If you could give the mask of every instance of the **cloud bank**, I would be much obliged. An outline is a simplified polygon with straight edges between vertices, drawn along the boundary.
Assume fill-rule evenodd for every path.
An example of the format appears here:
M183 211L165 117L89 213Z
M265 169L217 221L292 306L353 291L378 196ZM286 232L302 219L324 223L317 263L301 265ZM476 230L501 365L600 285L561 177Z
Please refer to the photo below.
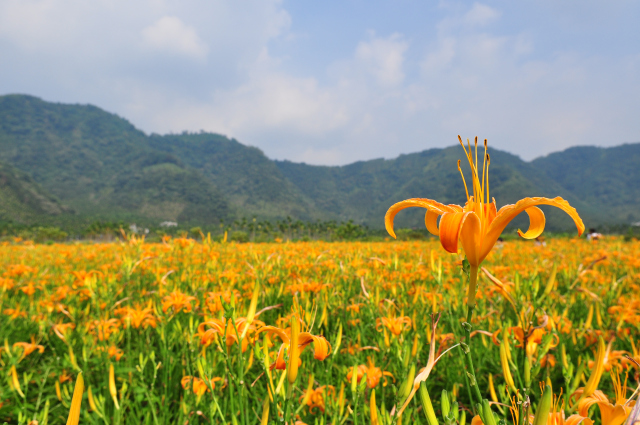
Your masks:
M270 157L319 164L340 164L377 157L387 157L456 143L456 136L489 138L491 146L512 152L528 159L578 144L612 145L640 140L640 121L636 118L640 105L640 39L619 29L632 14L629 4L614 2L606 6L581 2L580 12L548 2L512 4L499 2L475 3L445 2L429 9L408 1L406 17L387 17L385 1L372 4L373 17L338 22L311 11L299 10L279 0L249 1L175 1L145 0L133 3L122 0L87 2L76 0L8 0L0 3L0 51L4 60L0 72L0 93L28 93L52 101L94 104L126 118L144 131L158 133L207 130L224 134L260 148ZM411 16L424 12L424 22L412 23ZM595 21L605 28L592 29ZM329 1L324 8L339 7Z

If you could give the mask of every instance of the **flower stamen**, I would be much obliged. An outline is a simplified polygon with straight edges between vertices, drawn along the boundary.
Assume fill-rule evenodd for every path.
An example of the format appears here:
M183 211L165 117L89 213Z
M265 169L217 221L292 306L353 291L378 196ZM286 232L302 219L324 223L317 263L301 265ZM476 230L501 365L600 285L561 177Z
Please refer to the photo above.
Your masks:
M461 169L460 165L461 161L459 160L458 159L457 166L458 164L458 169L462 177L463 182L465 189L466 194L467 202L469 202L469 194L464 175Z

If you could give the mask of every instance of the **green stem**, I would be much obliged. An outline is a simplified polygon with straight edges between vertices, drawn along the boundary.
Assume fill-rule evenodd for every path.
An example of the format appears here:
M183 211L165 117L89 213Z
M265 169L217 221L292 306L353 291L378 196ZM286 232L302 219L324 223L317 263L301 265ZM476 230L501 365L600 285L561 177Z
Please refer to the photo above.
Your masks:
M470 384L474 389L475 395L478 403L481 403L483 398L479 389L478 382L476 378L471 351L471 322L475 305L475 296L478 274L478 266L471 266L470 273L468 296L466 325L464 326L465 332L463 341L467 346L469 350L465 353L465 357L468 364L469 373L470 373L474 381ZM476 406L473 399L471 400L472 407Z
M483 398L480 392L478 382L476 378L474 366L471 351L470 328L469 330L465 330L465 341L469 347L469 351L466 355L470 372L473 377L474 382L472 386L475 390L475 395L479 402L481 402ZM468 308L467 323L470 323L474 308L470 306Z
M476 291L478 275L478 266L470 266L470 277L468 289L467 306L472 312L475 306ZM468 313L468 317L467 319L470 324L470 318L472 313Z

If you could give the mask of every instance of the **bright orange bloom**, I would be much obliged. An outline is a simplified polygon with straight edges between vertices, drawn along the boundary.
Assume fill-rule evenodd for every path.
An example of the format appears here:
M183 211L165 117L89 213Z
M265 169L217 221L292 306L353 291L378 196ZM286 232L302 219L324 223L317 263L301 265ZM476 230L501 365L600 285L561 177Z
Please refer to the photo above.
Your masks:
M89 332L97 336L99 341L103 341L108 340L111 335L119 330L120 323L117 319L111 318L113 319L95 320L90 323L88 327Z
M314 414L313 409L318 409L324 413L325 411L325 401L324 397L326 391L326 395L334 397L335 393L335 388L330 385L328 386L321 386L316 389L305 390L304 394L299 398L299 403L306 399L306 404L309 408L309 413Z
M368 357L368 361L367 365L360 365L355 368L357 376L356 378L359 383L366 373L367 387L369 388L373 388L377 387L381 378L384 378L383 386L387 385L386 377L388 376L392 378L395 383L395 379L391 373L386 371L382 371L380 368L376 367L371 357ZM354 368L351 368L347 375L347 381L351 381L354 372Z
M126 307L116 310L116 313L120 315L124 324L133 326L136 329L141 327L145 329L149 326L155 328L157 325L157 318L153 313L154 311L152 307L141 308L138 304L134 307Z
M224 336L225 340L225 344L229 347L237 343L240 336L244 333L246 327L246 335L242 342L241 348L243 353L246 351L249 342L253 340L256 329L264 325L262 321L255 320L249 325L246 318L242 317L235 320L235 329L232 322L228 321L224 318L218 319L212 319L201 323L198 327L197 334L200 339L202 345L209 346L218 336Z
M114 345L112 345L107 348L101 346L97 347L97 350L102 352L106 351L109 357L109 358L113 358L117 361L119 361L123 355L123 350Z
M205 381L197 377L188 376L184 376L181 380L181 384L183 389L187 390L191 389L196 396L201 396L210 390ZM222 381L222 378L218 377L214 377L209 382L212 389L215 389L215 381Z
M300 332L298 335L298 346L300 354L309 344L313 343L314 347L314 358L321 361L327 358L331 353L332 348L330 343L322 336L317 336L313 335L308 332ZM291 328L283 329L272 326L264 326L258 331L256 335L265 331L268 335L275 334L281 339L283 343L278 352L276 362L271 365L271 369L286 370L286 363L284 357L284 351L288 349L291 343L290 338ZM298 363L301 364L301 360L299 359Z
M544 356L543 356L540 363L541 367L549 366L551 368L555 367L556 363L557 365L557 360L553 354L548 354Z
M421 207L427 209L425 224L428 232L440 237L441 246L450 253L458 253L458 241L462 241L462 247L472 269L468 300L470 306L475 306L475 287L477 279L477 269L489 253L508 224L520 213L526 212L530 220L529 230L525 233L518 230L520 236L527 239L535 239L543 232L545 224L545 214L535 205L548 205L555 206L568 213L575 223L581 235L585 227L576 210L566 201L559 197L553 199L541 197L523 199L512 205L507 205L498 210L494 199L490 201L489 190L489 171L490 157L486 152L487 148L486 139L483 169L479 171L478 164L477 137L475 143L475 161L470 144L468 150L459 138L471 167L473 196L469 196L469 192L463 175L467 200L464 207L457 205L445 205L433 200L424 198L414 198L402 201L391 206L385 216L385 225L389 234L395 238L393 227L394 218L399 211L411 207ZM461 174L460 162L457 163ZM437 220L442 215L439 225Z
M379 333L383 325L393 334L397 336L401 334L403 330L407 330L411 328L411 319L406 316L399 317L382 317L376 319L376 329Z
M64 341L66 340L66 335L69 330L75 329L76 325L73 323L58 323L51 326L54 332L58 337Z
M15 319L19 317L25 318L27 316L27 312L22 310L22 309L21 305L17 305L16 309L8 308L3 311L4 315L10 316L11 319Z
M21 358L22 359L37 350L38 350L41 355L44 351L44 346L35 344L35 337L31 335L31 343L23 342L18 342L13 344L13 348L18 347L22 348L23 352Z
M164 297L162 310L165 314L169 308L173 308L173 312L177 313L181 311L187 312L191 312L193 307L191 303L196 300L196 297L187 295L183 293L176 289L170 294Z
M637 402L633 401L628 402L626 380L623 386L617 373L614 375L612 372L611 377L615 392L615 403L611 403L605 394L601 390L596 390L588 397L580 398L578 405L578 411L580 415L587 416L589 409L592 405L597 404L601 415L602 425L621 425L625 420ZM579 389L573 396L581 395L582 389Z

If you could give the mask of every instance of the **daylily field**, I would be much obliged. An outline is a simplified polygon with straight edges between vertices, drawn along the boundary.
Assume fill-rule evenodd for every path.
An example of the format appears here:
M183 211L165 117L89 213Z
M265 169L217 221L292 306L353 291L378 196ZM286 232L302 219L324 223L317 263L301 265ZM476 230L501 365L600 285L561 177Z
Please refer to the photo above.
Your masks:
M615 425L640 423L640 405L635 408L640 374L640 242L608 237L541 239L546 217L536 205L551 205L568 213L581 235L586 228L577 211L561 198L526 198L498 209L490 195L487 145L479 163L476 138L475 152L461 141L472 172L469 187L465 179L466 205L445 205L427 198L413 198L391 205L385 217L386 230L394 237L394 216L406 207L426 208L425 227L439 238L420 242L319 242L237 244L202 236L201 240L164 238L162 243L149 243L133 234L116 243L40 245L17 240L0 245L1 316L4 339L0 363L5 380L0 380L0 420L31 425L53 423L158 424L336 424L521 425ZM530 225L516 242L498 239L510 221L522 212L528 214Z
M477 424L481 423L622 424L634 407L633 392L638 385L640 354L640 242L611 237L592 242L581 238L549 238L545 243L523 240L498 242L479 267L475 309L469 324L466 306L470 270L461 247L457 255L444 251L438 238L419 242L317 242L254 244L227 243L217 240L167 239L160 243L148 243L134 236L120 242L37 245L26 241L7 242L0 246L1 317L3 333L0 369L0 421L24 424L62 424L78 413L81 424L232 424L283 423L328 424Z

